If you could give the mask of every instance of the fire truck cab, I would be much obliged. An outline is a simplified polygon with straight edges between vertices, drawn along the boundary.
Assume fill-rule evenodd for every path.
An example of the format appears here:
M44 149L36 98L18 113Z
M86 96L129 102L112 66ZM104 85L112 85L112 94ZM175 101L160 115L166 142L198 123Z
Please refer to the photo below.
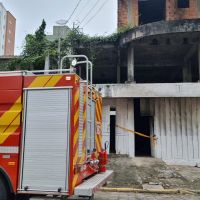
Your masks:
M95 90L92 84L92 63L88 60L86 56L65 56L62 61L67 58L77 58L78 62L76 61L74 66L86 64L86 80L82 80L75 72L75 67L70 67L70 69L66 69L39 71L0 72L0 200L10 200L19 196L28 199L39 197L71 197L71 196L91 198L96 190L104 184L112 176L112 171L106 170L107 158L106 150L102 148L102 98L99 92Z

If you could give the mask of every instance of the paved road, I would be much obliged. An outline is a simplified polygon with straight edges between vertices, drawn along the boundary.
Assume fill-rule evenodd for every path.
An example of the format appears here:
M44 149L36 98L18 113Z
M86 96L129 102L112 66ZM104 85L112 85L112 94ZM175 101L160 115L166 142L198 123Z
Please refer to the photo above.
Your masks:
M95 200L200 200L200 196L192 195L169 195L151 194L143 194L127 193L123 193L101 192L97 192L95 195Z

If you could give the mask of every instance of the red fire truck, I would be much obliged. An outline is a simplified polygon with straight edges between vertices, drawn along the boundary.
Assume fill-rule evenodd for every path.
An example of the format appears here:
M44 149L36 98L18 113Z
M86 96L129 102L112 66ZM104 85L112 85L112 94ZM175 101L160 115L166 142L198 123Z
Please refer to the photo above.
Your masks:
M68 69L50 70L42 71L28 71L0 72L0 200L10 200L18 197L28 199L45 196L62 197L68 198L74 195L78 197L92 198L95 191L105 183L111 176L112 172L105 169L107 161L107 156L106 151L102 147L102 99L100 94L96 91L92 85L92 63L88 60L86 56L66 56L62 59L61 63L67 58L77 58L78 60L73 60L73 66ZM75 72L75 66L82 66L86 65L86 80L81 79Z

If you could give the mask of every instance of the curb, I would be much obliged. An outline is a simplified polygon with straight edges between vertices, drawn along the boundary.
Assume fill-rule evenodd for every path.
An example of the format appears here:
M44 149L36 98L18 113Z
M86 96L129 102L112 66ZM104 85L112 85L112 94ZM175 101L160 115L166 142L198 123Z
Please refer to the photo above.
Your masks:
M196 195L200 195L200 190L181 189L165 189L161 190L147 189L149 190L144 189L128 188L113 188L104 187L100 188L100 191L105 192L122 192L139 193L146 193L163 194L185 194Z

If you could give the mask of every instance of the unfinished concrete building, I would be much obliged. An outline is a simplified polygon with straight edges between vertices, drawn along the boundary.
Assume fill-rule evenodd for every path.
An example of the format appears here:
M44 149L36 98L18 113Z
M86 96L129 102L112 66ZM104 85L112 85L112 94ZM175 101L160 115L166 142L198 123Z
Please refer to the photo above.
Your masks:
M117 47L105 47L102 58L97 63L95 69L94 80L104 97L103 118L104 123L103 132L104 141L110 141L110 152L120 154L126 154L132 157L137 156L150 156L162 159L168 163L195 165L200 162L200 51L200 0L118 0L118 28L132 27L127 33L123 34ZM127 131L127 129L136 131L150 136L150 138L145 138Z

